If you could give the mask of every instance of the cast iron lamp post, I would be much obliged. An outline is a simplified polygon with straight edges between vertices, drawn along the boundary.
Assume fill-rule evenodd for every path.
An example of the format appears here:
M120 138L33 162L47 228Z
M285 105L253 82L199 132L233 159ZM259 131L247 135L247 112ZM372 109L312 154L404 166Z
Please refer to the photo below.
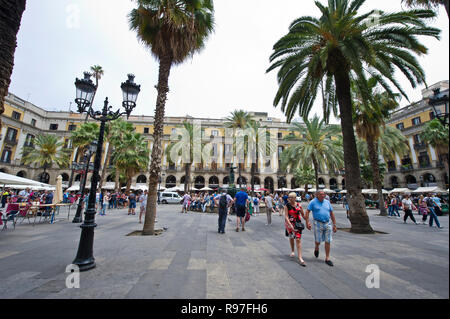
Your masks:
M77 210L74 218L72 222L75 223L81 223L82 221L82 209L83 197L85 193L85 189L87 177L89 171L90 161L92 156L95 152L97 149L97 141L93 141L89 146L84 158L85 163L85 167L83 169L83 175L82 180L80 184L79 195L80 193L79 201L77 206Z
M77 255L73 263L78 266L80 271L85 271L96 267L93 251L95 220L95 212L96 193L99 176L100 165L105 128L106 122L113 121L126 114L128 119L132 111L135 107L137 98L140 91L140 85L134 84L134 75L129 74L126 82L122 83L121 87L123 94L123 101L122 105L126 111L121 113L120 109L114 112L110 110L113 108L109 105L108 98L105 99L104 106L102 111L94 111L91 105L96 87L85 73L85 78L81 80L77 78L75 83L76 89L76 101L78 108L78 112L81 114L86 112L93 119L101 122L99 135L95 157L93 174L89 196L88 207L85 213L84 223L80 226L82 230Z
M432 107L434 113L436 117L441 123L444 127L449 125L449 112L448 107L449 99L448 92L446 96L442 93L441 93L439 88L434 90L433 89L434 94L433 96L429 98L429 103ZM442 112L438 109L436 107L441 104L444 104L444 112Z

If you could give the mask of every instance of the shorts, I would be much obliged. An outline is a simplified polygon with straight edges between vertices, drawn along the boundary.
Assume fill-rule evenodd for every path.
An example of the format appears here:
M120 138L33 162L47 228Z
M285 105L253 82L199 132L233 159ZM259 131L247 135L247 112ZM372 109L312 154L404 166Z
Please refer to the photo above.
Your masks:
M131 209L136 208L136 201L132 200L131 200L129 204L129 208Z
M345 208L348 212L349 208L349 205L347 204L345 204Z
M313 225L314 229L314 232L315 242L319 243L324 242L331 243L332 239L332 225L331 221L326 222L322 222L315 220L314 221Z
M242 205L236 205L236 213L237 217L245 217L246 213L246 207Z

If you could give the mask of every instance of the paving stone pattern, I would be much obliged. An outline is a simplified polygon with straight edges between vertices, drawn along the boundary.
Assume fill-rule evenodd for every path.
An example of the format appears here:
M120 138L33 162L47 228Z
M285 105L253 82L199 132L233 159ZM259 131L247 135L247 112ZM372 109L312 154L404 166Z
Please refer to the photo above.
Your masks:
M111 210L104 216L96 216L94 253L97 267L80 275L80 288L66 289L66 268L76 256L81 229L76 225L67 218L67 212L62 210L55 223L30 225L26 221L15 228L0 233L0 271L3 275L0 286L0 298L59 298L182 299L214 299L218 298L243 299L273 298L278 299L293 299L316 298L326 299L393 298L449 298L449 249L448 216L439 217L444 229L431 228L427 225L403 224L403 219L380 217L377 210L368 210L373 228L389 234L358 235L340 231L333 235L331 256L335 266L330 267L324 263L325 251L322 243L319 259L313 256L314 238L312 231L305 230L302 239L303 257L307 264L306 268L301 267L296 258L289 258L290 248L289 241L284 235L283 216L272 215L273 224L267 227L265 214L253 216L246 226L246 231L235 232L236 216L229 216L225 234L217 234L217 215L191 212L180 215L179 205L163 205L158 208L158 227L169 228L162 235L149 237L125 235L142 228L136 216L128 216L125 210ZM380 270L380 288L366 288L366 266L376 264ZM341 206L335 205L338 227L350 227Z

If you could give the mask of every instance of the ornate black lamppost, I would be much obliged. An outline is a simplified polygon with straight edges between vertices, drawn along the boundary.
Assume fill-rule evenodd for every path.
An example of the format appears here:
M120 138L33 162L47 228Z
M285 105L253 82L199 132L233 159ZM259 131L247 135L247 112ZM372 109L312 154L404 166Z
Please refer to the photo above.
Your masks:
M122 105L126 111L121 113L120 109L114 112L110 110L113 108L109 105L108 98L105 99L104 106L102 111L94 111L91 105L93 96L96 89L95 85L90 80L85 78L81 80L77 78L75 83L77 95L75 101L78 106L78 112L81 114L86 112L93 119L101 122L94 164L94 169L89 196L88 207L85 213L84 223L80 226L82 230L76 258L72 263L78 266L80 271L85 271L96 267L93 251L95 220L95 206L97 185L99 180L99 174L104 134L106 122L112 121L125 114L129 117L132 111L135 107L137 98L140 91L140 85L134 84L134 75L129 74L126 82L122 83L121 87L123 94L123 101Z
M82 180L80 184L79 195L80 195L76 213L74 218L72 222L75 223L81 223L82 221L82 210L83 196L84 196L87 177L89 171L90 161L92 156L95 152L97 149L97 141L93 141L89 146L89 147L86 153L85 152L84 161L85 165L83 169L83 175ZM74 163L77 167L78 163Z
M438 88L433 90L434 93L433 96L429 98L429 103L432 107L434 113L436 117L441 123L444 127L449 125L449 112L448 107L449 99L448 92L447 95L446 95L440 92L440 88ZM437 106L443 104L445 105L444 112L442 112L436 108Z

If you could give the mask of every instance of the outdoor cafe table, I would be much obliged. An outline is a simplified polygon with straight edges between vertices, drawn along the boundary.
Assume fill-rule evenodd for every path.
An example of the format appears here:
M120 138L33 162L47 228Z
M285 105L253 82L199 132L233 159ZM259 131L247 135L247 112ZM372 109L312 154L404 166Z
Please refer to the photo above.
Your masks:
M35 224L37 216L38 213L41 208L51 207L52 208L51 213L50 215L44 215L44 220L51 216L50 223L53 224L56 211L58 211L58 215L59 213L59 207L69 206L68 215L68 219L69 219L71 204L62 203L60 204L47 204L31 205L29 209L32 213L31 217L32 216L34 216L34 221L33 225ZM24 202L22 203L18 203L20 208L21 207L25 207L29 204ZM27 217L29 213L27 211L27 216L25 217ZM42 214L41 217L42 219Z

